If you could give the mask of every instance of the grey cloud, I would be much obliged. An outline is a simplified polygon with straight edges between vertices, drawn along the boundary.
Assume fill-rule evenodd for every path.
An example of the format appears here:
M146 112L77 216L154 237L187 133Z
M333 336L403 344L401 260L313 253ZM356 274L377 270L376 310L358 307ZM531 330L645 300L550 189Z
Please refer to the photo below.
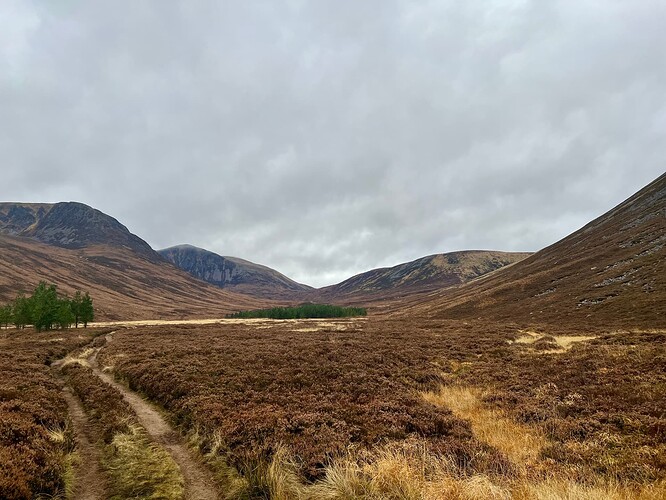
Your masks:
M324 285L376 266L393 264L432 253L469 248L535 250L553 242L607 210L664 171L666 112L663 90L666 86L666 8L661 1L617 2L480 2L427 1L291 2L128 2L3 2L0 11L0 154L4 160L1 199L39 201L80 200L113 215L156 248L185 242L266 264L309 284Z

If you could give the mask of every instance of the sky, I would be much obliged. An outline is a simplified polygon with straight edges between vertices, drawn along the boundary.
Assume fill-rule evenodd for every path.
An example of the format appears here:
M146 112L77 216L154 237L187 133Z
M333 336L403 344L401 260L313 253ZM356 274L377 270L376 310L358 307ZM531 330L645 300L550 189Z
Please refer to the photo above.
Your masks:
M666 4L663 0L531 1L265 0L160 0L146 1L2 0L0 8L0 201L46 202L81 201L115 217L156 249L186 243L273 267L293 279L315 286L332 284L369 269L397 264L431 254L467 249L535 251L557 241L619 203L666 171Z

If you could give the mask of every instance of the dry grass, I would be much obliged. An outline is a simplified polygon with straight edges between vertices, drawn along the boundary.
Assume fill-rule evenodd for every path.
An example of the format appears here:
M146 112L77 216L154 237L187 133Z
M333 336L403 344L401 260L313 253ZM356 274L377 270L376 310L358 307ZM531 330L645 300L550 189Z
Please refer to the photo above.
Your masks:
M516 422L508 418L499 410L487 408L483 403L483 391L477 388L458 386L441 386L438 391L430 391L421 393L425 400L435 405L450 409L457 416L470 421L475 436L482 441L489 444L503 453L515 464L519 465L525 472L537 463L541 450L546 446L547 442L545 435L539 428Z
M113 492L111 498L116 500L136 498L174 500L183 498L184 490L184 482L178 467L169 454L161 447L150 440L144 429L136 425L132 425L126 431L115 434L111 443L112 452L107 454L106 467L109 473Z
M521 330L519 336L514 340L510 340L509 343L523 344L543 354L557 354L565 352L573 347L576 343L593 340L598 337L594 335L551 335L541 334L533 331L525 330Z
M546 468L541 452L549 444L545 434L538 428L513 421L501 411L486 407L483 402L484 392L479 388L456 386L443 386L437 391L424 392L423 397L431 403L449 408L455 415L469 420L476 437L505 453L521 473L516 479L494 478L479 475L460 480L455 478L431 484L427 491L444 491L440 489L445 483L449 487L445 496L432 498L507 498L521 500L621 500L638 499L653 500L666 498L666 482L662 481L649 485L634 485L618 483L603 477L588 477L588 483L584 484L557 475L543 476Z
M659 498L663 493L664 463L663 419L665 343L663 333L584 331L596 339L575 343L557 355L544 355L531 344L512 342L526 330L525 325L420 321L396 322L372 319L345 330L330 327L314 332L292 330L314 327L311 323L274 321L270 330L247 324L145 328L118 333L111 344L101 351L101 362L115 364L116 375L165 406L182 429L195 437L196 446L215 466L228 498L365 499L393 498L458 499L483 498ZM580 332L559 329L554 336L582 340Z

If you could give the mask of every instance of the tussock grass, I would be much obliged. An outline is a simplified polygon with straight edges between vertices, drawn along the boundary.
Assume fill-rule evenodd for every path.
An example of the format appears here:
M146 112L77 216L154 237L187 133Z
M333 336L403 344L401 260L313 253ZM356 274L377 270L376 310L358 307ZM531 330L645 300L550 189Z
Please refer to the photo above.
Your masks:
M64 461L64 470L62 475L64 484L64 497L68 499L74 498L73 497L76 480L75 470L80 465L80 458L77 452L73 451L65 456Z
M550 442L539 428L512 421L500 411L487 408L483 405L483 392L480 388L457 386L442 386L439 391L421 393L426 400L436 405L446 406L458 416L469 420L477 438L495 447L507 455L521 473L518 478L511 480L481 476L432 483L429 491L438 490L448 484L447 495L433 498L508 498L520 500L653 500L666 498L666 482L662 481L649 485L635 485L615 482L606 478L589 477L590 484L582 484L574 480L555 476L543 477L544 468L539 466L542 451Z
M588 335L548 335L526 330L522 330L520 336L509 342L513 344L524 344L534 349L543 354L560 354L565 352L572 348L577 343L593 340L598 336Z
M487 443L504 453L513 463L521 466L524 472L538 461L540 452L547 444L547 440L543 432L536 427L518 423L508 418L500 411L487 408L482 403L483 393L479 388L456 386L443 386L436 392L431 391L422 393L425 400L437 406L443 406L453 411L455 415L470 421L475 436L482 441Z
M105 467L109 472L111 481L112 499L127 499L134 498L157 499L182 499L184 494L184 483L178 467L169 454L161 447L150 440L144 429L132 424L127 431L115 434L106 454Z

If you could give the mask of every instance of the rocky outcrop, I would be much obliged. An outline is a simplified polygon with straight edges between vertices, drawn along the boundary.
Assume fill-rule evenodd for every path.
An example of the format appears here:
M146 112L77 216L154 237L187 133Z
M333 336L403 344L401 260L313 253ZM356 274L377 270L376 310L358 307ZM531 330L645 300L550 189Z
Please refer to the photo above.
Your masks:
M178 267L195 277L222 288L231 288L246 294L264 298L287 297L297 297L312 290L312 288L294 281L271 268L233 257L225 257L206 250L189 245L180 245L158 251L160 255Z

